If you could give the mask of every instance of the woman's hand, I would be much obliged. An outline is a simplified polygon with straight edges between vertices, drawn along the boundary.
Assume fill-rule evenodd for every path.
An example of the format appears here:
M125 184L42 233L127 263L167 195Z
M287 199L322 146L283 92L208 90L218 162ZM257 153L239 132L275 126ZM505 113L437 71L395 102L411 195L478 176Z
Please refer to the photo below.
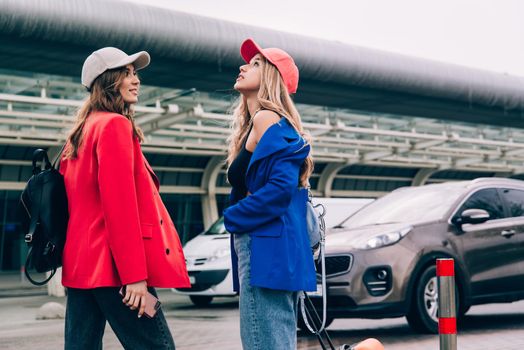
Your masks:
M123 299L123 303L130 307L131 310L139 309L138 314L139 319L143 314L145 310L146 304L147 284L145 280L139 282L128 284L125 289L126 293Z

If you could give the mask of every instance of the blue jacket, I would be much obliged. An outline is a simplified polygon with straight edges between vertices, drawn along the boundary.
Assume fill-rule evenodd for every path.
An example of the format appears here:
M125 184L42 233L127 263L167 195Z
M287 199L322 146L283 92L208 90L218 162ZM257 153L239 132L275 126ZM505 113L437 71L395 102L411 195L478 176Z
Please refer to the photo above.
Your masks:
M284 117L279 122L269 127L259 141L249 164L246 175L246 184L251 195L244 197L233 189L230 196L231 204L224 212L224 224L229 233L251 234L251 285L279 290L296 291L316 291L316 274L306 226L306 212L307 190L298 186L300 168L310 151L310 147ZM239 291L237 263L237 257L233 248L233 235L231 235L232 259L234 287L235 291Z

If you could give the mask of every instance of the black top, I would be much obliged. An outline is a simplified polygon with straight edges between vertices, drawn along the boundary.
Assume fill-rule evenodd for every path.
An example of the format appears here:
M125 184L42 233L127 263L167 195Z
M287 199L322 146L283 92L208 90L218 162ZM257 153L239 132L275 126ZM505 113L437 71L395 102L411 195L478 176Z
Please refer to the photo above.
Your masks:
M241 150L230 166L227 173L228 180L232 187L244 196L247 194L246 177L247 170L250 160L252 156L252 152L248 151L244 142L244 144Z

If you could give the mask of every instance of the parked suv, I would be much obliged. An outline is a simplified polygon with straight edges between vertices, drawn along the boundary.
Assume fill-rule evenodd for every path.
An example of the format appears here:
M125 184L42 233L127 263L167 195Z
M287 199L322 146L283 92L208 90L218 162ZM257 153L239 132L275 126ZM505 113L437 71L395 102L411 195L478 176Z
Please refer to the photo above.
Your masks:
M329 322L336 318L358 317L363 318L380 318L406 316L411 327L418 331L436 333L438 329L437 312L438 299L435 263L437 258L453 258L455 262L458 316L465 314L471 305L498 302L512 302L524 298L524 181L496 178L482 178L471 181L436 184L398 189L366 206L329 231L326 240L326 254L328 309ZM316 305L320 305L320 298L315 298Z

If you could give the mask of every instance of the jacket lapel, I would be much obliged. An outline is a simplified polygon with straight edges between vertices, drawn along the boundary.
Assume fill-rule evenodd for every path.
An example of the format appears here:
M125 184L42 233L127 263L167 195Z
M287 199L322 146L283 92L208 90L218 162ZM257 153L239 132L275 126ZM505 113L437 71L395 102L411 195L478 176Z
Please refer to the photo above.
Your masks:
M144 161L144 163L152 178L155 185L158 191L159 187L159 180L158 178L149 164L147 160L143 154L142 153L142 157Z

